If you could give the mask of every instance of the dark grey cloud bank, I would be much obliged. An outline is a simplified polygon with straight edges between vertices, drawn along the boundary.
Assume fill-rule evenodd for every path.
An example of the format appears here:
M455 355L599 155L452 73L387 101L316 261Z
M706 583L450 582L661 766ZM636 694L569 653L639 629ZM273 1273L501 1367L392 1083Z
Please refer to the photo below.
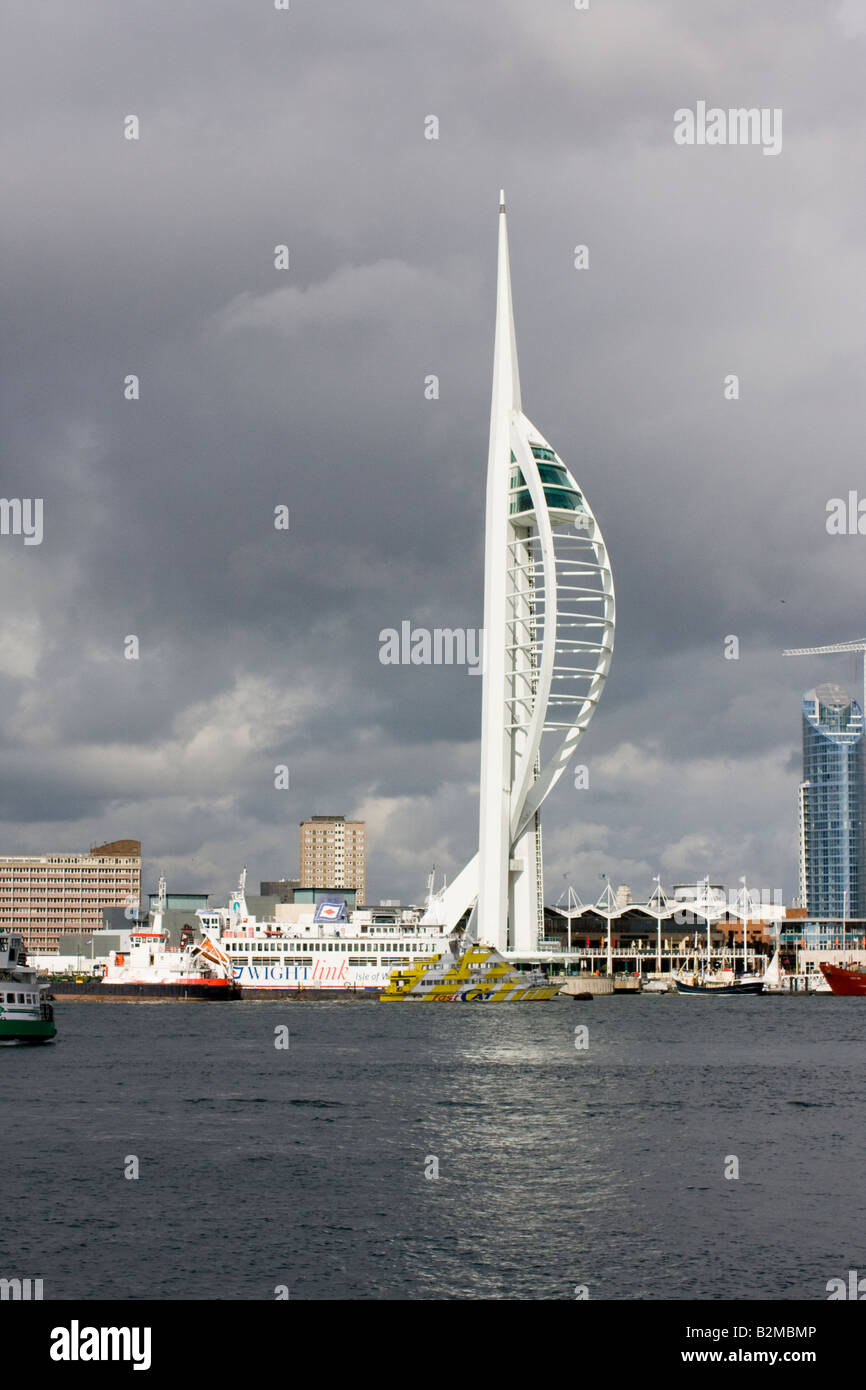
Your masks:
M10 6L4 72L3 495L45 497L45 543L0 538L3 851L76 848L113 835L141 836L151 877L162 866L176 886L224 890L243 861L254 878L296 871L297 820L313 811L346 811L370 822L370 895L417 899L430 863L453 872L474 848L480 687L463 671L382 667L377 634L390 625L481 626L483 501L493 322L497 194L507 188L524 404L585 486L610 544L618 595L617 649L605 699L579 756L590 768L589 791L564 778L544 818L549 898L569 880L590 896L603 873L646 892L651 876L739 878L794 891L799 693L818 678L853 679L850 659L785 662L781 648L862 635L864 538L826 535L826 499L866 486L862 464L864 148L862 138L866 6L861 3L599 3L583 14L562 3L294 4L288 15L247 0ZM673 111L696 102L783 108L783 152L674 146ZM141 375L142 400L122 400L125 373ZM290 765L291 790L273 790L275 763ZM272 529L276 504L291 507L291 531ZM741 400L723 400L723 377L740 375ZM126 114L141 117L141 140L121 138ZM573 270L574 244L590 246L590 270ZM141 660L123 660L125 634L140 636ZM275 244L290 246L290 270L273 270ZM425 374L440 376L440 400L423 399ZM740 661L722 659L728 633L741 639ZM439 116L440 140L424 140L424 116Z

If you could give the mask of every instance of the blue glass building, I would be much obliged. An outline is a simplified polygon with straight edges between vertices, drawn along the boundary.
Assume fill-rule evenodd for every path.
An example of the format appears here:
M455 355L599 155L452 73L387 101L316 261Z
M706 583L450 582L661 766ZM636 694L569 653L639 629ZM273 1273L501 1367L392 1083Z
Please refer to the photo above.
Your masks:
M801 901L810 918L866 918L866 743L863 710L839 685L823 684L805 694L802 701L803 779L800 789L800 855Z

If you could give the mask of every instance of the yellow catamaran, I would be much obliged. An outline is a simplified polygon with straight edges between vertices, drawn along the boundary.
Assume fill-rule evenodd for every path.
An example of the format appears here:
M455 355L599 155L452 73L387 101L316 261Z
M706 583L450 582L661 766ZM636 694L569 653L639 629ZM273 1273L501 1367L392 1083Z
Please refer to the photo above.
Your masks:
M450 951L437 956L431 961L419 961L392 971L387 988L379 999L384 1002L395 1000L414 1000L438 1002L498 1003L551 1000L559 993L560 986L538 970L519 972L493 947L471 942L460 955L456 946Z

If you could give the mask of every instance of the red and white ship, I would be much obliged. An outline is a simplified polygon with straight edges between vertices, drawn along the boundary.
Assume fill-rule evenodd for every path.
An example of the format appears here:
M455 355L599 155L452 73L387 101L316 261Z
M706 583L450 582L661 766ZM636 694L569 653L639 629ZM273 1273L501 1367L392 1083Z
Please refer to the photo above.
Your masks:
M205 931L201 942L172 947L162 925L166 902L166 880L161 876L159 883L159 897L152 928L130 932L130 946L128 950L112 952L96 991L103 996L138 998L240 999L240 990L234 980L232 962L217 940Z

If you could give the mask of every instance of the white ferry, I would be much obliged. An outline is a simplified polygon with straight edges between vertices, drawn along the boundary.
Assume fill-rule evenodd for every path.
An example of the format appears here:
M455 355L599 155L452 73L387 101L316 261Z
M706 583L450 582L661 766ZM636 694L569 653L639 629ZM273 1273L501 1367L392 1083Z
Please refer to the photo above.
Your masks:
M21 1043L41 1043L52 1040L56 1034L52 1006L41 998L44 987L38 983L36 968L27 965L22 936L5 932L0 935L0 1042Z
M422 910L414 908L378 908L353 911L350 916L343 900L324 900L315 905L298 905L294 916L259 922L248 910L245 895L246 872L244 868L236 892L226 908L197 910L202 932L218 942L232 964L235 983L242 987L244 998L281 992L343 995L351 992L377 998L387 987L393 969L420 961L431 961L448 947L448 932L441 926L421 925Z

